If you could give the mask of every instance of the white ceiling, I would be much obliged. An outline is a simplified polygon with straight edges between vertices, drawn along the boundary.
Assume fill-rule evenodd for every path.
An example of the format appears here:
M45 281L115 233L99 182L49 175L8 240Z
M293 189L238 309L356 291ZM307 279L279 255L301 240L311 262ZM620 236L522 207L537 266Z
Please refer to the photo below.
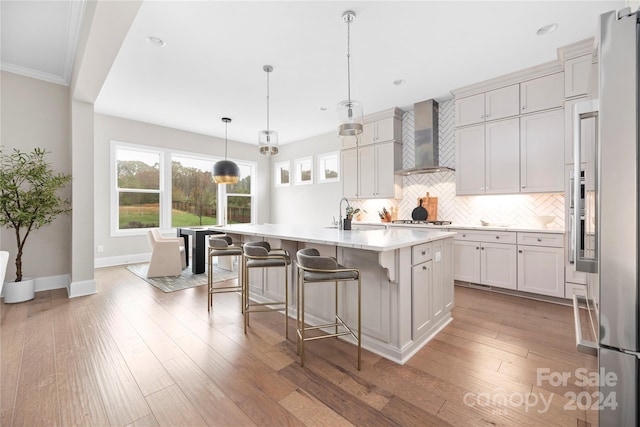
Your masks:
M281 143L291 142L334 130L336 125L336 104L347 97L346 42L347 26L341 18L343 11L351 9L358 15L352 26L352 97L362 101L365 115L395 106L411 110L413 103L431 98L441 99L450 98L450 90L557 59L557 48L595 35L598 14L625 6L625 1L362 1L147 1L143 3L95 103L96 112L217 136L224 137L223 116L232 117L228 139L257 144L257 132L266 127L266 74L262 68L266 63L275 67L270 76L271 129L279 131ZM69 29L70 5L78 2L39 2L2 0L2 67L10 71L7 64L58 75L68 81L68 71L60 64L68 54ZM33 21L27 26L5 17L17 9L26 10ZM558 30L542 37L536 35L536 29L551 23L559 24ZM150 35L166 41L166 47L158 47L144 41ZM67 4L67 15L53 13L53 4ZM405 86L393 86L392 81L405 78ZM7 3L20 4L9 10Z

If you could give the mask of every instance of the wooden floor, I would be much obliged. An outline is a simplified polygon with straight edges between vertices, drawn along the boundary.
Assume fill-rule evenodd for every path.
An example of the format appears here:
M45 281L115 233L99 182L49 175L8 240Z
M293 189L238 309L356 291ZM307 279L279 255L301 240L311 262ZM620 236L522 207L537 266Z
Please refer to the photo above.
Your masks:
M356 369L356 348L335 338L308 343L306 367L300 369L294 341L285 342L283 316L276 313L260 313L253 315L249 334L243 333L238 294L216 294L212 316L207 316L206 286L170 293L161 292L121 267L96 270L98 294L68 300L65 290L38 293L34 301L0 307L1 361L0 426L95 426L281 426L285 425L440 426L580 426L597 425L597 414L582 407L570 398L595 391L578 386L574 375L578 367L596 371L596 359L575 351L572 312L568 307L456 286L454 321L405 365L398 365L364 350L362 371ZM566 384L553 383L537 374L540 367L552 374L571 373ZM291 322L290 339L296 336Z

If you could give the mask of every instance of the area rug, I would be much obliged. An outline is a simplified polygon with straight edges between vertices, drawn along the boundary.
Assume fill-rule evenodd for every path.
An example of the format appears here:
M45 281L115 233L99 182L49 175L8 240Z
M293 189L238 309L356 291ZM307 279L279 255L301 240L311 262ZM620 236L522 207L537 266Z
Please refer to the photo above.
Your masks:
M207 270L201 274L193 274L190 267L183 270L181 276L170 276L147 278L148 263L127 265L126 269L155 287L165 292L172 292L199 286L207 284ZM227 280L237 278L238 274L237 270L231 271L214 266L214 282L218 282Z

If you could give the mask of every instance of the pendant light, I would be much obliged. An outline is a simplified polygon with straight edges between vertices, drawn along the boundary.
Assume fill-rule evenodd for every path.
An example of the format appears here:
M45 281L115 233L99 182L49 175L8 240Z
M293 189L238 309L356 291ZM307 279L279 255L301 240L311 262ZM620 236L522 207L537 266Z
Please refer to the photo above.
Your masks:
M225 124L225 159L215 163L213 169L213 177L215 182L219 184L234 184L238 182L240 173L238 165L231 161L227 160L227 151L228 147L227 132L227 126L231 119L225 117L221 119Z
M356 17L355 12L349 10L344 12L342 16L343 20L347 23L347 60L348 82L348 99L343 101L339 102L337 107L338 113L338 135L342 137L355 136L360 135L363 131L362 105L359 101L351 99L350 82L350 26Z
M267 116L266 114L267 122L267 129L265 130L259 131L259 154L267 156L277 155L279 151L278 146L278 135L277 131L270 130L269 125L269 74L273 71L273 67L269 65L264 65L263 68L267 75Z

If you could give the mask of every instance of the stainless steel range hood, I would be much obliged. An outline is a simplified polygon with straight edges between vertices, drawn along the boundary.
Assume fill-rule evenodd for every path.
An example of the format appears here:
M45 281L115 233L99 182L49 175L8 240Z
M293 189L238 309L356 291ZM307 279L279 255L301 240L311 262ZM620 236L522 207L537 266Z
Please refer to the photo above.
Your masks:
M438 123L439 118L438 116L439 110L438 103L434 100L428 100L414 104L414 113L415 133L414 137L415 153L415 167L396 171L395 174L405 176L415 174L419 174L440 172L455 171L452 168L440 165L439 150Z

